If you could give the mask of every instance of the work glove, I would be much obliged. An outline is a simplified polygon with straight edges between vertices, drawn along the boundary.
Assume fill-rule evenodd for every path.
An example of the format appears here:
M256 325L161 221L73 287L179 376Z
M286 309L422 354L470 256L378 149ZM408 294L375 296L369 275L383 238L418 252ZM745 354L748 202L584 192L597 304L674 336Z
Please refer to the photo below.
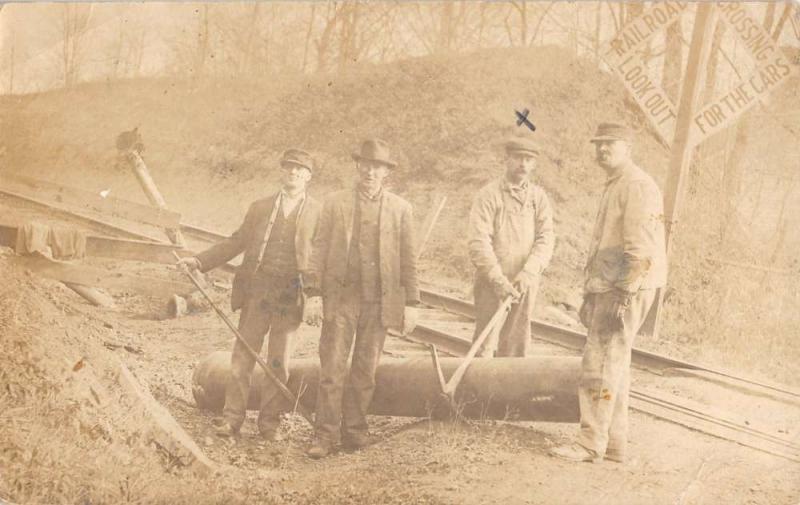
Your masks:
M517 289L521 296L529 292L529 290L537 285L539 280L539 276L531 273L527 271L523 270L518 273L514 280L513 285L515 289Z
M311 326L320 326L323 319L323 304L321 296L314 296L306 299L303 308L303 316L302 318L305 323Z
M630 305L631 299L633 294L629 292L616 288L609 293L611 300L608 306L608 312L605 319L612 325L621 327L624 316Z
M495 296L500 299L503 300L508 297L512 297L513 300L517 301L520 297L520 293L508 279L506 276L502 276L492 282L492 286Z
M178 260L177 264L179 268L185 268L192 272L198 271L201 267L201 263L199 259L195 257L184 257Z
M416 328L418 321L419 314L417 309L412 306L404 306L403 330L402 331L403 335L407 335L411 333Z

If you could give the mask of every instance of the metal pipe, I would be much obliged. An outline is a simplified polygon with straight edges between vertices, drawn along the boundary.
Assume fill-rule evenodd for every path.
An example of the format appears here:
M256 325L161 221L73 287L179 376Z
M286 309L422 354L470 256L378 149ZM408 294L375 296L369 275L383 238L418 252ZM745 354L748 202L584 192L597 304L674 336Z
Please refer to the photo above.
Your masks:
M523 358L481 358L474 360L454 396L460 415L466 418L558 422L579 422L579 410L577 393L580 374L580 357L538 356ZM370 408L370 414L407 417L446 417L450 411L441 395L439 381L429 356L409 359L383 359L376 373L376 389ZM223 408L225 387L230 375L230 353L219 351L209 355L198 364L193 375L193 394L198 407L218 411ZM306 408L313 409L316 399L319 365L317 358L292 360L288 387ZM258 409L260 394L268 382L260 369L256 368L253 375L248 406L252 409ZM450 377L461 362L461 358L442 358L440 362L445 377Z

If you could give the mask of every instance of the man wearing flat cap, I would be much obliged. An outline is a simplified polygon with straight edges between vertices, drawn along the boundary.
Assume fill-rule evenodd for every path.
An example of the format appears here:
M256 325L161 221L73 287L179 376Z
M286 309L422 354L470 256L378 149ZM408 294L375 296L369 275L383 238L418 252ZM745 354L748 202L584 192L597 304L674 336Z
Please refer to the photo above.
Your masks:
M313 458L326 457L340 441L347 449L359 449L370 443L366 416L375 388L375 373L389 327L404 328L412 317L410 307L420 302L417 281L414 224L411 204L384 188L384 180L397 166L386 143L378 138L364 141L359 152L353 154L358 175L357 187L330 194L324 201L309 267L305 289L308 297L323 296L323 321L319 346L320 372L315 424L315 438L307 454ZM348 358L352 349L352 363L348 368Z
M523 138L511 138L505 144L505 173L481 189L474 199L470 213L468 233L469 256L476 269L474 285L476 316L475 339L482 332L505 298L511 297L514 301L502 327L494 329L479 352L479 356L524 357L530 345L532 312L542 273L549 264L554 246L553 212L545 191L531 180L541 148L534 141Z
M634 340L657 295L657 290L665 285L667 272L662 195L653 178L636 165L631 158L632 132L624 125L616 123L601 123L591 141L595 148L597 162L606 173L607 179L591 240L587 264L585 268L584 302L580 310L581 321L589 329L584 350L579 391L581 426L578 442L553 449L552 454L573 461L597 461L603 458L624 463L627 450L631 351Z
M314 167L311 155L300 149L287 149L281 157L281 189L267 197L252 203L240 227L228 238L196 256L181 259L180 264L205 272L225 263L244 252L244 257L234 277L231 298L232 311L241 310L238 327L242 336L257 353L262 347L265 335L269 334L267 362L276 376L285 383L288 377L293 335L301 323L304 300L301 277L307 267L319 213L320 204L305 193ZM223 419L216 431L221 436L236 436L244 422L251 376L255 360L237 339L232 354L230 381L227 385ZM257 423L260 435L269 441L280 440L279 426L281 413L292 409L274 385L268 382L261 396L260 412Z

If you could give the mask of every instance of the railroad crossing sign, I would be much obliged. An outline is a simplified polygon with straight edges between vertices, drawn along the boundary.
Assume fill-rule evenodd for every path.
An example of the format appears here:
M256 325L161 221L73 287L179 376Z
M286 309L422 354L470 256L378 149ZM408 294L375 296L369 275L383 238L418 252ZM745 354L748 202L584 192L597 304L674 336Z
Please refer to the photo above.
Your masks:
M745 46L755 62L755 69L726 92L694 112L688 135L688 146L696 146L709 136L723 129L781 84L787 82L795 70L770 36L752 16L743 4L735 2L720 2L714 4L721 16ZM640 15L630 21L604 45L601 55L614 73L618 75L664 142L672 146L676 132L677 106L648 70L648 61L653 57L647 50L648 41L677 20L688 7L688 2L669 1L654 4Z
M747 110L791 77L795 70L774 42L771 37L750 14L744 5L734 2L701 2L697 4L694 27L678 105L651 75L648 66L653 54L647 49L652 38L676 21L688 7L688 2L667 1L655 4L625 25L603 48L601 55L613 72L617 74L661 138L670 148L669 170L664 193L664 217L666 224L666 245L669 253L685 189L684 173L691 162L691 153L704 139L728 126ZM709 103L698 106L711 47L710 34L717 14L725 21L747 49L754 62L754 68L746 77ZM663 288L641 332L657 335L663 315Z

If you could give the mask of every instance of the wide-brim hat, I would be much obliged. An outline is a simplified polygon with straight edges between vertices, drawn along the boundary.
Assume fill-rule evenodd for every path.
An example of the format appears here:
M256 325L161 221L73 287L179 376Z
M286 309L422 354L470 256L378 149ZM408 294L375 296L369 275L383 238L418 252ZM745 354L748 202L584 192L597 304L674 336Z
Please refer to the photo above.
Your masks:
M529 154L533 156L538 156L541 152L541 146L536 142L530 139L519 137L513 137L506 140L504 144L504 148L507 154L518 153Z
M280 162L282 166L287 164L300 166L309 170L309 171L313 171L314 162L312 156L307 152L301 149L291 148L283 152Z
M629 127L619 123L606 122L598 125L595 136L590 139L590 142L608 141L619 140L630 142L633 140L633 133Z
M388 144L384 141L380 139L367 139L361 145L360 152L352 153L352 156L355 161L367 160L382 163L392 168L396 167L397 163L392 157Z

